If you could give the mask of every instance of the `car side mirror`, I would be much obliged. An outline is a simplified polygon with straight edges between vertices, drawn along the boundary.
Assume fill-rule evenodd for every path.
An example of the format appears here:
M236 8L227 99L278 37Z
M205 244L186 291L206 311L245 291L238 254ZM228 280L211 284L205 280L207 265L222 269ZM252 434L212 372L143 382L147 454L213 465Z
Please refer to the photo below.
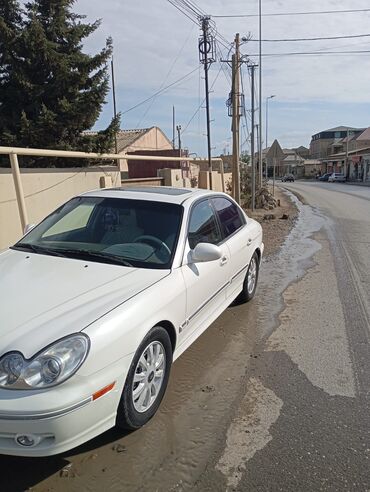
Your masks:
M35 226L35 224L27 224L24 229L24 235L25 235L32 230Z
M193 263L204 262L214 261L219 259L222 257L222 253L221 249L217 246L213 244L207 243L198 243L195 248L191 252L191 259Z

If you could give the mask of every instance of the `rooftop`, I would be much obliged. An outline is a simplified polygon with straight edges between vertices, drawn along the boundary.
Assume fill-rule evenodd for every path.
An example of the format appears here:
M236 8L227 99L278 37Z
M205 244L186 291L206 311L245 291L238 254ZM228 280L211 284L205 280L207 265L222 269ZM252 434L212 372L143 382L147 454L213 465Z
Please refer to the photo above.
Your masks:
M142 129L124 130L120 130L117 135L117 141L118 153L122 152L126 148L131 146L137 140L148 132L154 127Z
M151 128L138 129L134 129L120 130L117 134L117 146L118 154L122 152L127 148L131 146L141 137L147 133L155 127L149 127ZM83 134L90 135L95 135L98 133L94 131L87 131Z
M360 136L357 137L357 141L359 141L370 140L370 127L369 127L363 131Z
M335 132L342 131L353 130L357 130L356 128L345 126L339 126L325 130L322 131L325 132ZM319 132L317 133L321 133L323 132Z

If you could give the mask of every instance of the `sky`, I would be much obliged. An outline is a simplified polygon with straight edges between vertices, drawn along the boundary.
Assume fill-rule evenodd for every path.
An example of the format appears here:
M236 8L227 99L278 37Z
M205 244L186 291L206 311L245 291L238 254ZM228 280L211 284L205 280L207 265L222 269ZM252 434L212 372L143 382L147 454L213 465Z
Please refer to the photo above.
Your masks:
M129 129L159 126L172 140L172 105L176 107L176 124L182 126L182 145L201 157L207 153L205 110L201 105L205 95L203 68L199 63L198 48L199 27L165 0L77 0L74 10L87 16L89 22L100 18L102 23L99 29L85 41L85 50L92 53L100 50L108 36L113 37L117 106L122 115L122 129ZM263 139L265 148L265 102L267 96L276 95L269 102L268 135L269 145L276 138L283 147L309 146L311 135L334 126L345 125L362 128L370 125L370 36L348 39L289 42L263 42L262 53L273 56L264 56L262 61ZM282 39L363 35L370 33L370 12L285 16L263 16L262 21L262 39ZM213 155L231 152L231 120L227 114L226 100L230 91L230 67L218 60L210 66L211 104L211 142ZM364 9L370 7L369 0L262 0L262 13L306 12L329 10ZM258 17L213 18L220 34L219 40L226 45L231 44L237 31L242 36L250 36L252 40L242 45L241 52L254 62L258 60L258 30ZM212 16L223 15L258 14L258 0L193 0L203 11ZM369 49L369 53L354 54L275 56L286 52L340 51ZM113 113L112 94L109 95L95 129L103 129L108 125ZM241 138L242 150L249 150L250 112L242 119ZM247 67L243 64L242 71L246 108L250 110L250 79ZM148 102L131 109L158 91L192 72L192 74ZM222 60L227 58L227 48L220 46Z

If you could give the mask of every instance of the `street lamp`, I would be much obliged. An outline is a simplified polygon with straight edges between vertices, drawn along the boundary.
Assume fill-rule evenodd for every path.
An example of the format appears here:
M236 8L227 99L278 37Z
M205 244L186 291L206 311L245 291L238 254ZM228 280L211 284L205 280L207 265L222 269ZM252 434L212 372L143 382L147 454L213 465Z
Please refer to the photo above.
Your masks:
M266 98L266 140L265 144L266 146L266 150L268 147L268 103L269 99L276 97L276 95L272 95L267 97Z
M266 141L265 143L266 147L266 151L267 153L268 143L268 103L269 99L276 97L275 95L271 95L271 96L266 97L266 119L265 123L266 127ZM268 171L267 156L266 159L266 163L265 174L267 180L268 178Z

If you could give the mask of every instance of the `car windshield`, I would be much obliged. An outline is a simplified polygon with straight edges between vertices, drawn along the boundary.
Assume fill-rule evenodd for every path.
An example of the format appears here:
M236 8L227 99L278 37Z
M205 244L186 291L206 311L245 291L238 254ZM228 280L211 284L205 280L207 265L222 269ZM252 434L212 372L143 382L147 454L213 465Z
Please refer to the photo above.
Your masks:
M69 201L49 216L13 247L15 249L49 255L66 257L145 268L170 268L176 247L182 216L182 207L175 204L141 200L100 197L78 197Z

